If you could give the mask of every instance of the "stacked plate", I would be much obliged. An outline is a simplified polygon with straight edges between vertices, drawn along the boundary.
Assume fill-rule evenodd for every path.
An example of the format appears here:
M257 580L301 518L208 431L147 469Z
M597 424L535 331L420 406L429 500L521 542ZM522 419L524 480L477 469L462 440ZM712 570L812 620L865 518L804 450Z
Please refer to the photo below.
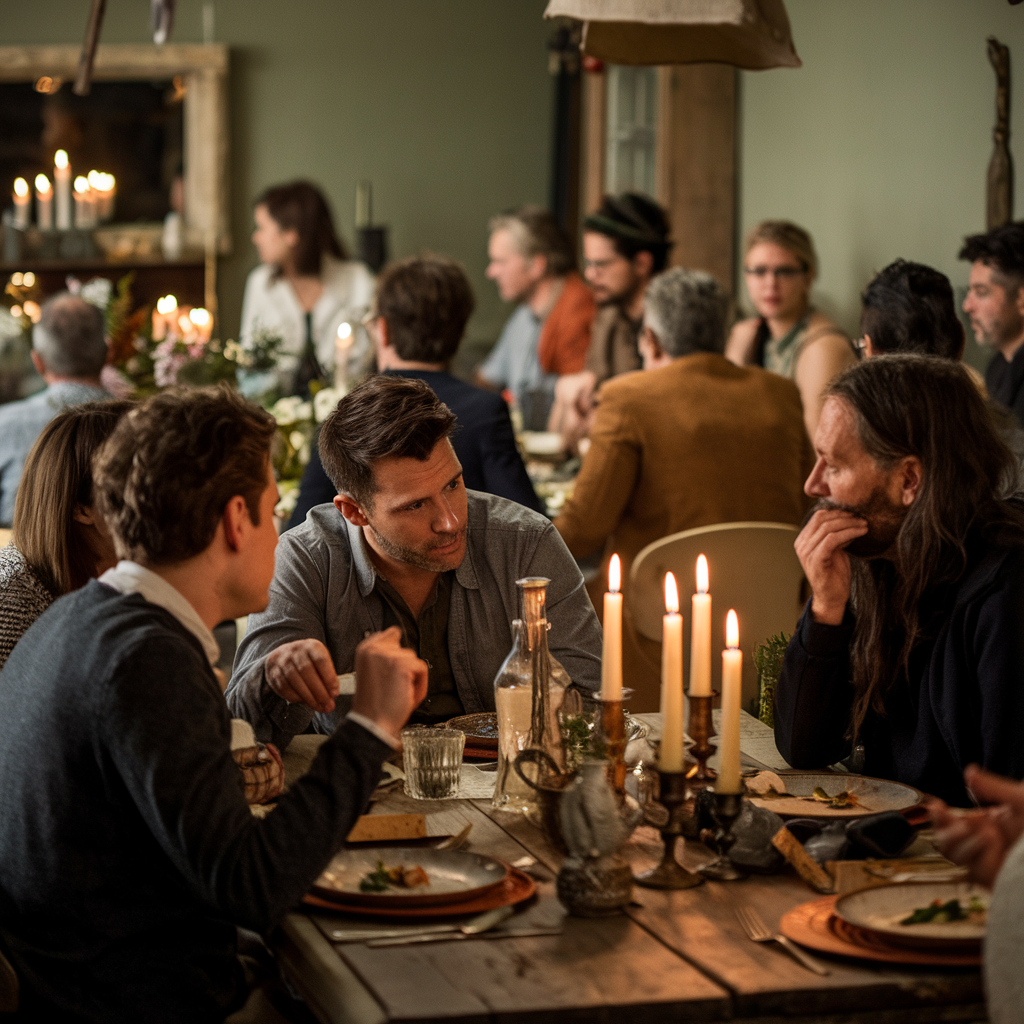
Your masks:
M980 964L985 924L973 918L905 924L916 912L955 900L965 911L974 900L987 908L991 896L988 890L967 882L924 882L887 885L861 890L838 897L829 897L798 906L784 916L780 924L781 932L795 941L819 951L893 963L906 963L942 966L974 966Z
M536 887L532 879L500 860L479 854L456 850L438 850L413 847L370 847L344 850L336 855L305 898L305 903L359 915L410 918L438 917L471 914L518 903L532 896ZM428 880L425 884L408 887L390 884L382 891L365 891L361 885L382 864L386 868L422 869Z

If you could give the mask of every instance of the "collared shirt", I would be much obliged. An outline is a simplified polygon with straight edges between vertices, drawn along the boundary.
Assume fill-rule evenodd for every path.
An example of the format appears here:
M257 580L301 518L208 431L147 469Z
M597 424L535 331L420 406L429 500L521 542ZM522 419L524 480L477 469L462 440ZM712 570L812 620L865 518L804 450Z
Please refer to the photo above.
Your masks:
M429 671L427 696L413 715L410 721L426 724L435 724L463 714L465 710L457 692L448 651L448 621L454 571L439 574L437 581L417 620L399 593L385 578L378 574L375 586L387 604L384 615L385 629L395 624L402 630L402 645L415 651L426 662Z
M509 389L513 394L522 411L524 429L545 430L558 376L544 372L540 365L538 354L540 335L543 321L531 309L528 304L523 303L517 307L505 325L494 348L479 370L481 376L495 386Z
M113 396L102 388L69 381L58 381L26 399L0 406L0 526L9 527L13 520L16 493L26 459L37 438L49 421L66 408L87 402L109 400Z
M601 630L579 569L552 524L539 514L495 496L469 490L466 556L452 575L447 636L447 648L456 691L466 713L495 710L493 680L512 646L511 621L519 616L518 578L533 576L550 578L547 599L550 650L578 686L596 690L600 681ZM285 533L279 543L267 610L249 618L249 628L238 650L227 697L232 713L251 721L259 739L285 745L312 722L317 732L331 733L351 702L340 697L332 714L319 714L301 705L288 704L274 692L265 679L266 656L280 645L309 637L324 642L339 673L352 672L357 645L369 634L384 629L386 604L377 588L377 574L367 554L362 530L345 520L331 504L313 507L303 524Z

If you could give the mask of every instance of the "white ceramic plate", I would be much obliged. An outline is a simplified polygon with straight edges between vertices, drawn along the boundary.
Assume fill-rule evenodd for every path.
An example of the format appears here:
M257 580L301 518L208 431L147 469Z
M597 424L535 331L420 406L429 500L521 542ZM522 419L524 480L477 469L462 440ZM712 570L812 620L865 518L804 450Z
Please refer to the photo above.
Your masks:
M854 819L885 811L903 811L921 802L921 793L912 787L892 781L838 772L821 774L779 774L787 789L787 795L766 797L749 796L750 802L788 818L796 817ZM812 798L815 787L820 787L831 797L846 791L858 799L853 807L831 807Z
M976 884L965 882L920 882L896 884L861 890L842 896L835 904L835 914L850 924L879 934L902 945L933 947L963 945L980 942L985 935L985 927L968 921L906 925L900 923L916 910L939 900L944 903L957 898L964 909L972 896L977 896L987 908L992 894Z
M504 881L509 869L502 861L479 854L457 850L440 850L418 847L367 847L341 850L333 859L314 885L314 890L321 890L329 897L364 906L399 907L426 906L465 901L485 892ZM407 868L421 866L429 877L429 884L412 888L392 887L384 892L364 892L359 889L361 880L376 869L379 860L388 868L401 865Z

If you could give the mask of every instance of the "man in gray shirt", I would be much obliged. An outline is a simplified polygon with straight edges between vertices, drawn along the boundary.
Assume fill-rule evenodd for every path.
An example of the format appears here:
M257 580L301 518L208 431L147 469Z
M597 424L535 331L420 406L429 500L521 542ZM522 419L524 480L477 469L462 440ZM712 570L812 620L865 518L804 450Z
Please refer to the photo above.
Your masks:
M516 580L533 575L551 579L548 593L549 647L577 685L595 690L600 680L601 630L578 568L552 524L538 514L505 499L464 489L460 466L448 439L456 418L423 381L377 375L344 397L322 428L319 445L323 465L339 491L333 506L316 506L303 524L282 536L267 610L249 618L249 629L240 646L227 696L233 714L251 721L259 739L284 746L313 722L316 731L330 733L349 708L338 674L352 673L356 646L369 633L394 625L401 627L404 645L416 651L429 665L429 691L413 720L435 723L460 714L494 710L493 679L512 645L511 623L519 614Z
M40 320L33 329L32 362L48 386L42 391L26 399L0 406L0 526L9 527L13 520L16 493L25 461L33 445L47 423L66 407L113 397L102 388L99 376L107 356L103 313L83 299L68 293L60 293L43 304Z

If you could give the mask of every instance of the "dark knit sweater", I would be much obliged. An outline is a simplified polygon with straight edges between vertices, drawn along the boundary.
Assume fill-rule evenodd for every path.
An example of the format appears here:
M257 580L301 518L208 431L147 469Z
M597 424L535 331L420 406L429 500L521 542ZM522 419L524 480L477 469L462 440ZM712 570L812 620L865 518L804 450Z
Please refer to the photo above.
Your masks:
M299 900L343 841L380 777L380 765L390 748L354 722L345 722L320 750L308 775L298 782L264 821L253 818L244 799L240 774L229 752L229 713L199 642L171 614L136 595L124 595L94 581L54 603L24 635L0 675L0 943L20 975L26 1020L196 1022L222 1020L246 996L235 952L235 924L263 932Z
M869 712L861 731L867 775L895 779L962 806L971 805L963 780L963 769L972 761L1015 780L1024 776L1024 548L1020 541L1007 546L979 545L959 581L922 601L924 636L911 653L909 679L895 684L885 696L885 715ZM795 768L818 768L836 762L850 753L849 730L853 699L849 655L855 620L848 607L843 623L836 626L814 623L808 603L786 652L782 673L775 691L775 737L780 754Z

